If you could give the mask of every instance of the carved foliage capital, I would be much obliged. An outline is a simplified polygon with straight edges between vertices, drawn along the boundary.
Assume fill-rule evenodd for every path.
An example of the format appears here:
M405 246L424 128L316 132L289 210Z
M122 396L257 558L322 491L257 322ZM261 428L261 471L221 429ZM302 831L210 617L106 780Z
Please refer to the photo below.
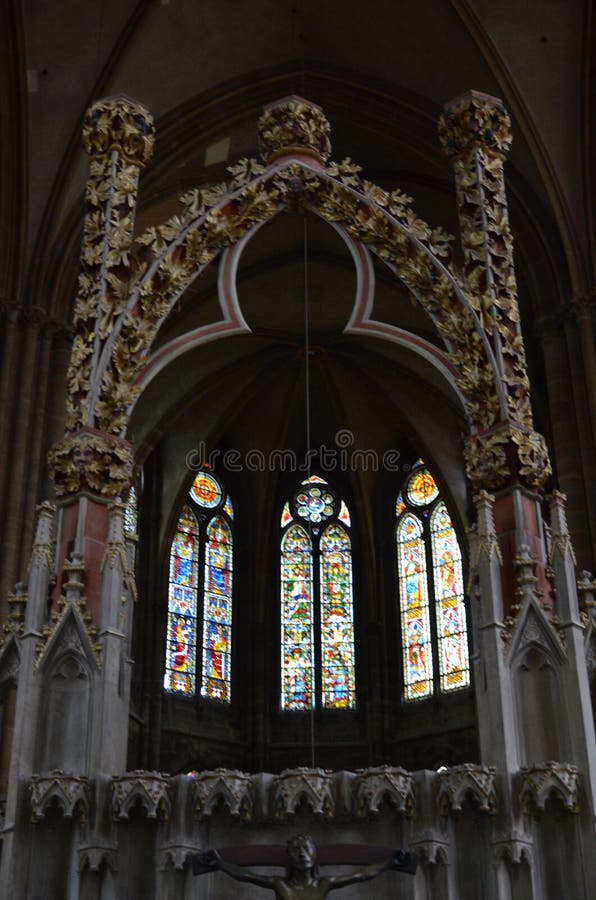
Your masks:
M116 97L104 98L93 103L86 112L83 128L83 145L91 157L105 157L110 151L115 150L128 161L139 166L144 166L152 155L155 130L152 116L147 107L133 99L121 95Z
M57 495L61 497L85 491L110 499L122 495L128 489L132 477L133 461L130 443L125 440L104 433L82 429L55 444L48 454L48 460Z
M296 96L289 96L265 108L258 125L259 143L261 154L266 163L270 163L278 157L292 152L305 153L314 157L322 163L327 161L331 152L331 146L329 138L330 126L321 108L315 104Z
M508 423L493 431L468 436L465 441L464 454L467 475L474 490L486 489L499 490L517 478L532 489L540 489L552 472L544 437L535 431L523 430Z
M472 91L446 105L445 110L439 121L439 133L442 146L446 155L452 159L465 155L478 146L498 155L504 157L510 148L512 139L510 118L501 99L484 94Z

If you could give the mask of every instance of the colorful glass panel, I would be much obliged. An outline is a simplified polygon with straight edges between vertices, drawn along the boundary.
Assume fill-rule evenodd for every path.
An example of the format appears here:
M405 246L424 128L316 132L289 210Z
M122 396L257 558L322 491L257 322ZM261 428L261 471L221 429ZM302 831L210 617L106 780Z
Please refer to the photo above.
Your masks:
M320 540L321 630L322 682L322 706L326 708L347 709L355 707L354 639L351 546L349 536L341 525L333 523L326 528Z
M349 527L351 526L351 520L350 516L349 511L343 499L341 502L340 511L338 516L339 520Z
M296 512L298 516L314 523L319 523L329 518L334 515L336 506L335 499L332 494L323 487L314 485L300 490L296 495L294 501Z
M229 703L231 683L230 676L232 605L233 548L231 529L223 517L217 516L211 522L207 530L205 557L202 672L201 694L207 698Z
M396 504L396 516L400 516L403 511L404 511L405 507L405 503L403 499L402 493L400 492L397 499Z
M403 667L406 700L414 700L429 696L432 692L433 672L425 548L422 536L422 526L418 517L408 512L403 517L397 528L397 546L403 650Z
M281 666L282 670L281 707L285 710L299 710L312 709L314 701L313 595L312 545L309 537L302 527L295 523L285 534L281 543L281 599L282 615Z
M190 489L190 496L197 504L205 508L215 508L221 502L222 496L222 490L215 478L206 472L200 472L196 477Z
M230 497L228 496L224 505L223 510L229 518L229 519L233 521L234 517L233 505Z
M289 502L286 502L283 508L281 519L281 527L283 528L287 525L292 521L292 516L290 510Z
M314 483L323 484L328 484L325 480L319 476L315 475L310 475L307 479L303 480L302 484L305 485Z
M198 525L194 515L189 507L185 505L179 518L170 554L168 611L166 651L166 662L164 678L164 688L168 691L185 694L193 694L195 690L196 662L196 613L198 566Z
M470 682L470 674L461 552L452 522L444 502L441 501L435 508L431 517L431 536L438 645L438 652L441 690L447 692L468 686Z
M407 494L407 498L409 502L416 506L424 506L430 503L437 497L439 492L435 481L428 469L422 468L414 472L408 481Z

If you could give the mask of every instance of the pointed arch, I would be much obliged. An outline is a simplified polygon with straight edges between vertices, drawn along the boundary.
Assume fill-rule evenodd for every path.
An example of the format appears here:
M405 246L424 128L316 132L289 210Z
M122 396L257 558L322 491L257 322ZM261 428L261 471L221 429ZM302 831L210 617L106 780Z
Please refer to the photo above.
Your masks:
M426 554L422 533L422 524L417 515L408 511L401 520L396 531L398 564L398 570L402 631L402 653L405 696L408 700L425 698L433 692L433 663L432 658Z
M461 551L453 525L444 501L440 500L435 507L431 515L430 522L436 619L439 663L440 687L441 691L446 692L468 686L470 682L470 675Z
M402 485L395 503L398 585L401 624L404 694L407 701L426 698L437 692L448 693L470 686L470 671L467 623L461 549L453 523L438 485L423 459L418 459Z
M281 605L282 609L281 650L282 681L281 688L281 708L285 710L296 710L311 709L314 704L314 647L313 572L312 543L310 537L302 526L296 523L287 530L281 541Z
M322 678L322 708L350 709L355 707L354 630L352 560L351 541L344 527L338 523L331 523L324 531L320 540L320 584L321 598L320 603ZM342 508L348 516L347 509L342 500Z
M203 646L201 694L206 697L230 703L231 695L230 660L231 650L233 554L233 538L232 531L225 518L220 515L212 519L207 529L205 561L203 616Z
M185 505L180 514L170 551L169 570L168 610L166 640L166 662L164 678L164 690L189 695L194 694L196 682L196 635L198 576L199 533L197 519L189 505Z

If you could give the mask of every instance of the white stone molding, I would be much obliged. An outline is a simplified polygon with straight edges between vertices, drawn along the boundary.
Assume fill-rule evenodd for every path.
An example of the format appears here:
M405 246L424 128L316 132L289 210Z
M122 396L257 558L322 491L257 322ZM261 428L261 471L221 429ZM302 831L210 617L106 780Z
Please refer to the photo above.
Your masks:
M252 817L254 798L254 788L251 776L238 770L231 770L223 768L218 768L213 771L201 772L194 780L192 785L193 803L193 809L195 816L199 818L211 816L218 803L222 803L233 817L240 817L248 822Z
M552 795L558 799L569 812L577 813L579 809L578 768L570 764L551 761L521 768L517 778L517 789L519 802L524 813L529 814L533 811L540 812L544 810L547 799Z
M355 815L362 817L378 813L385 799L399 812L411 816L414 810L415 800L412 782L412 775L401 767L383 766L357 770L354 786L353 807Z
M441 815L446 815L451 811L461 811L463 803L467 795L471 795L481 811L493 814L496 810L495 767L466 763L438 773L437 805Z
M29 786L29 794L31 809L31 821L35 823L44 818L49 807L56 804L61 810L65 818L71 818L76 817L80 823L87 822L89 814L89 801L90 787L88 778L84 776L68 774L60 770L55 770L45 775L32 775Z
M316 816L327 817L333 816L335 809L334 797L332 791L333 776L331 772L318 768L300 767L286 770L274 778L272 785L272 797L274 814L278 819L293 815L303 800Z
M148 818L159 818L168 821L171 811L168 776L161 773L142 770L137 770L112 778L112 809L115 819L128 819L130 813L135 804L139 803L145 811Z

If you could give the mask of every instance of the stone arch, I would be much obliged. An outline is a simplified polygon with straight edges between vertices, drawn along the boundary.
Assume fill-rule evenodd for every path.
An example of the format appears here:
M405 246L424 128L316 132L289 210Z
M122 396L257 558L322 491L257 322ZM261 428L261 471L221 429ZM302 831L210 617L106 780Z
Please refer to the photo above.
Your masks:
M60 767L69 772L82 773L87 772L93 689L92 674L84 655L76 650L69 649L56 655L44 669L42 740L39 745L39 771L47 771Z
M514 693L516 700L516 707L522 764L527 765L552 759L566 759L560 736L561 732L560 723L563 707L560 701L559 678L559 667L553 655L542 644L532 641L519 652L514 663Z
M180 296L215 258L259 224L269 221L296 202L296 195L302 195L309 210L330 223L339 225L348 235L371 250L394 271L435 324L445 344L466 404L471 427L484 430L506 416L507 405L494 354L467 293L447 264L434 249L434 238L442 254L450 253L442 235L420 220L399 195L393 203L388 193L367 184L352 186L358 177L336 165L337 177L307 160L291 157L218 197L212 207L199 200L200 191L187 193L183 215L141 235L136 242L140 266L128 296L126 307L113 326L99 357L89 398L89 416L95 415L101 430L109 430L115 412L123 439L126 435L127 414L122 410L105 409L111 418L102 418L106 386L116 382L124 359L132 360L135 380L158 333ZM461 366L465 360L477 366L473 382L466 377ZM477 408L479 392L483 394L490 411L482 404ZM167 243L159 234L172 234Z
M189 191L181 197L182 212L133 240L133 220L139 172L152 155L154 123L147 109L125 96L98 101L88 111L82 137L92 160L75 319L76 333L69 370L65 439L51 450L50 461L58 494L72 494L84 487L105 496L119 496L131 480L132 455L127 436L130 411L141 390L139 376L157 334L176 301L206 265L256 227L288 209L305 208L344 231L387 263L434 321L463 396L469 425L464 456L471 486L496 489L521 479L533 488L540 487L551 471L543 438L533 430L523 341L520 331L511 240L502 165L511 140L509 119L499 100L473 92L451 103L438 126L443 149L455 166L465 267L460 273L452 264L449 235L416 217L409 198L397 190L389 192L359 177L359 168L349 160L330 162L329 124L319 106L292 96L267 107L258 125L263 163L245 159L230 168L231 183ZM484 217L482 203L490 208Z

